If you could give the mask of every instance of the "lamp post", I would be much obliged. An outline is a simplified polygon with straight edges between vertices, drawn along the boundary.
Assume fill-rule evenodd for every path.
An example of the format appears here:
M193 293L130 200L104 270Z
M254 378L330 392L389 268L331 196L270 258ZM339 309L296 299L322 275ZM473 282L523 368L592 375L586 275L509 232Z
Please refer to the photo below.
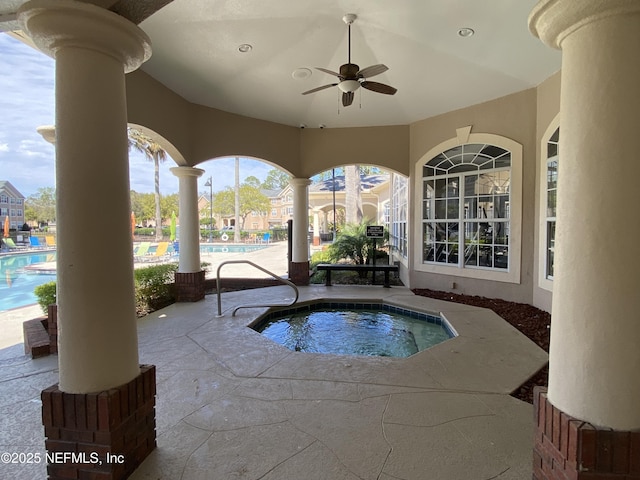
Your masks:
M205 184L205 186L211 187L210 188L210 220L209 231L210 229L209 236L209 243L212 243L213 231L213 213L212 192L212 177L210 176Z

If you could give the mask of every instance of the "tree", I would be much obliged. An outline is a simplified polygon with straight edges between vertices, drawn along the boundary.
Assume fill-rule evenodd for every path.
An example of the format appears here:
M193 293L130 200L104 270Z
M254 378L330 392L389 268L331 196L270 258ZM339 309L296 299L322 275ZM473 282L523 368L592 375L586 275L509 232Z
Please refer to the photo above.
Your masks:
M239 243L241 239L240 230L238 227L239 220L242 215L240 205L240 166L239 157L235 157L235 177L234 200L234 213L235 217L234 222L235 227L234 234L234 242ZM243 218L242 227L244 227L244 216Z
M244 184L250 185L256 188L261 188L261 183L259 179L254 176L250 176L246 178L245 177Z
M129 147L137 150L144 154L148 159L154 163L155 210L156 236L156 241L162 240L162 224L160 187L159 184L159 166L160 162L164 162L168 156L165 150L156 142L151 138L135 128L128 128Z
M291 178L288 174L281 170L275 168L268 171L267 175L264 182L262 183L261 188L268 190L282 190L288 185Z
M371 223L368 219L359 224L347 223L338 235L334 243L329 246L328 250L331 261L336 262L343 259L348 259L359 265L370 263L373 255L375 254L373 247L373 241L366 236L366 227ZM366 272L358 272L361 277L366 276ZM378 247L383 247L381 243Z
M134 214L137 222L141 222L144 220L143 209L143 194L139 193L134 190L130 190L130 198L131 210Z
M240 203L239 213L241 222L240 229L244 229L245 222L248 215L252 212L257 212L264 213L269 211L271 207L270 200L257 188L246 184L242 184L239 189ZM221 215L233 215L235 212L235 189L231 187L227 188L215 194L213 201L213 208L215 212Z
M179 197L177 193L164 196L161 196L161 212L162 220L167 219L171 217L172 212L175 212L178 217L179 215Z
M345 167L345 189L346 219L347 223L361 224L363 218L361 194L360 169L358 165L350 165Z
M55 189L51 187L42 187L37 190L37 193L30 196L25 200L25 219L32 221L37 221L39 224L44 223L55 222L56 218L56 198Z

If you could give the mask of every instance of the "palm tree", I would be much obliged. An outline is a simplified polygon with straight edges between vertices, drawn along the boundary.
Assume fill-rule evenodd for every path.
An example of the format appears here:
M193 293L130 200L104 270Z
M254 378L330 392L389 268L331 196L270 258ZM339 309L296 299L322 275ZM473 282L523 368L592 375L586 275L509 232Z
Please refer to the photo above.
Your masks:
M151 138L135 128L128 128L129 148L133 148L144 154L148 159L154 163L155 209L156 241L162 240L162 223L160 199L159 172L159 164L167 159L167 152L156 142Z
M345 197L346 222L349 223L357 224L361 223L363 218L361 194L360 169L359 165L349 165L344 167L345 179Z

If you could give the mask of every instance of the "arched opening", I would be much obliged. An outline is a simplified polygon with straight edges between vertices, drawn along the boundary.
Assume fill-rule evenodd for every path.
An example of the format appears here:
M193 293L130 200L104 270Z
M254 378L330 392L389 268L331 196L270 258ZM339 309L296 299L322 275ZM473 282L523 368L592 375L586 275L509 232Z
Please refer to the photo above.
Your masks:
M352 164L338 167L318 173L311 178L312 182L309 188L309 205L314 228L317 224L320 228L319 234L314 231L314 238L319 238L321 242L332 241L336 233L347 223L360 223L364 221L378 225L384 225L386 229L390 229L394 178L404 177L394 172L372 165L357 165Z
M283 240L288 219L292 217L292 195L286 191L291 178L290 174L274 164L265 160L239 155L213 158L197 165L205 171L199 180L198 197L198 207L202 240L210 242L218 241L223 235L236 242L252 242L264 237L264 233L271 233L272 240Z

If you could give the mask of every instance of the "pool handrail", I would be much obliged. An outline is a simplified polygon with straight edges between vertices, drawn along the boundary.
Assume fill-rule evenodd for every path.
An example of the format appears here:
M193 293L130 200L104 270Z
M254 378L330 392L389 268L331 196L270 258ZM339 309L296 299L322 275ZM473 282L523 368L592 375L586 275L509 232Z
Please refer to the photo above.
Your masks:
M299 295L299 291L296 285L288 280L282 278L262 267L248 260L228 260L219 264L217 269L216 280L217 297L218 313L217 317L222 317L221 292L221 282L220 271L223 266L229 264L236 264L243 263L248 264L268 274L278 281L293 288L295 292L295 299L289 304L263 304L245 305L237 306L232 312L232 316L235 316L236 312L241 308L279 307L286 307L294 305L298 301Z

